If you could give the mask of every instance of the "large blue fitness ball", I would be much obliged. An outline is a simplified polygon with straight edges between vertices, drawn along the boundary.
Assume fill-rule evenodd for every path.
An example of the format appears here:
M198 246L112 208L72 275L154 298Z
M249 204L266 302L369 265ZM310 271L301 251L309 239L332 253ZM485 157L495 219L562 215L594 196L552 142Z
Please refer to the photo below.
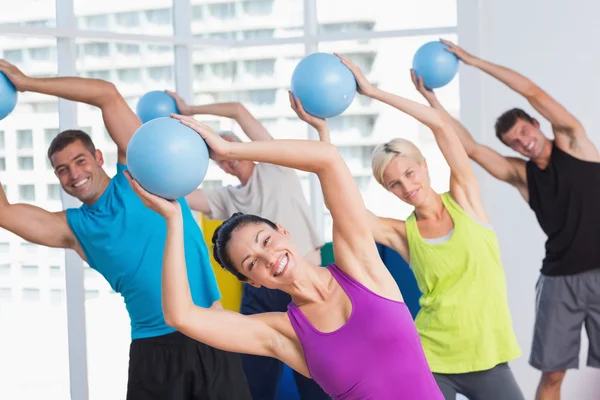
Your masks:
M126 154L128 169L133 178L137 180L143 188L149 192L164 198L172 200L186 196L197 188L203 180L207 172L209 161L208 147L200 135L192 129L184 125L178 120L171 118L164 117L154 119L142 125L133 135L128 145Z
M432 41L421 46L415 54L413 60L413 69L417 75L423 78L424 86L429 89L433 89L443 87L452 81L458 71L458 58L452 53L446 50L446 45L439 41Z
M341 114L349 107L353 100L357 89L354 74L343 64L339 58L331 54L323 53L313 53L302 59L293 72L291 82L291 90L294 97L299 98L306 112L320 118L330 118Z
M136 112L142 123L145 123L156 118L165 117L169 117L172 113L177 114L179 113L177 108L176 101L168 94L162 91L150 91L142 96L138 102L136 109Z
M15 87L12 83L6 76L4 73L0 72L0 120L4 119L7 116L13 111L16 105L18 97L18 93Z

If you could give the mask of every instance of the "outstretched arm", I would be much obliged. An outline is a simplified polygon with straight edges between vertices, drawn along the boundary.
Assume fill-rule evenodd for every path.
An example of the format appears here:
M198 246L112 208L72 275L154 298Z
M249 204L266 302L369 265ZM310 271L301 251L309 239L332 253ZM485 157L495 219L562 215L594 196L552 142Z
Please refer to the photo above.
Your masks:
M204 214L210 214L210 209L208 201L202 189L196 189L185 197L186 201L187 201L189 206L192 210L201 212Z
M446 160L451 170L450 191L457 200L462 201L461 205L471 209L476 212L478 217L485 219L485 213L481 204L479 185L466 152L452 126L451 119L436 109L384 91L371 85L361 71L349 60L344 57L340 56L344 64L353 72L362 93L370 97L385 103L413 117L430 128L440 149Z
M85 259L83 252L80 247L79 243L75 237L68 224L65 211L57 212L49 212L41 208L27 204L10 204L7 199L4 191L0 184L0 227L13 233L30 242L49 247L60 248L68 248L76 250L81 257Z
M497 179L501 180L515 186L526 200L528 200L527 184L526 179L525 163L522 159L513 157L505 157L489 147L476 142L468 130L460 121L453 117L439 101L434 92L425 88L421 79L417 79L413 71L410 71L416 88L423 96L431 106L443 114L446 119L450 122L461 143L469 157Z
M289 95L290 105L291 107L299 118L313 127L317 132L319 136L319 140L326 143L331 143L330 135L330 131L327 123L325 119L319 118L309 114L305 111L299 98L295 98L290 90Z
M235 120L244 132L252 141L269 140L273 139L266 129L241 103L235 102L218 103L203 105L188 105L177 93L170 91L165 92L175 99L179 111L181 115L193 116L199 114L220 116Z
M162 306L166 323L188 336L213 347L232 352L258 355L278 358L303 374L308 374L300 346L291 339L280 332L286 317L285 313L268 313L246 316L217 307L205 308L196 306L193 302L189 286L185 257L183 221L179 204L175 201L168 201L148 193L126 172L127 178L135 191L147 207L151 208L165 218L167 226L167 233L163 257L162 284Z
M545 118L552 124L553 130L556 136L557 145L565 145L564 149L569 149L578 146L591 143L587 137L585 130L580 122L565 108L541 88L528 78L513 70L490 62L477 57L470 54L458 46L446 40L441 41L448 46L448 51L453 53L466 64L473 66L492 76L526 98L531 105ZM579 139L584 139L586 143L576 143Z
M5 73L18 90L23 92L27 91L40 93L54 96L77 102L85 103L100 108L104 122L108 132L118 148L118 159L120 163L126 163L126 151L129 140L135 131L141 126L141 122L125 101L112 83L103 80L74 77L42 78L33 78L25 75L18 68L4 60L0 60L0 71Z
M174 116L185 124L198 132L216 154L230 159L247 160L269 163L314 173L319 177L325 202L329 206L333 221L333 240L337 259L340 267L356 277L373 272L380 273L379 267L385 269L380 259L376 246L368 229L356 229L356 227L365 227L368 223L367 212L359 190L347 166L335 146L318 141L298 140L279 140L245 143L225 141L209 128L190 117ZM374 269L364 268L368 266Z
M190 106L186 105L182 98L174 92L167 91L177 102L178 108L185 115L206 114L219 115L235 119L246 133L248 137L254 141L267 140L272 140L272 138L260 123L239 103L226 103L201 106ZM325 120L313 117L306 113L302 107L299 99L295 99L291 93L289 93L291 105L294 110L301 119L310 124L317 130L321 141L329 143L330 139L329 129ZM202 189L198 189L187 195L186 199L191 209L201 212L208 215L211 211L208 200Z

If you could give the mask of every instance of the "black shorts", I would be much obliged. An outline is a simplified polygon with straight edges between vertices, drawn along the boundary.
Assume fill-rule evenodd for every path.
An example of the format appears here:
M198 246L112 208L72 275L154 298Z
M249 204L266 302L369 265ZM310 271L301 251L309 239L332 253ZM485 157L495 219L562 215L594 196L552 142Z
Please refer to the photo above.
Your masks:
M130 354L127 396L128 400L252 400L243 370L240 356L235 353L226 352L196 341L178 332L162 336L133 340L130 346Z

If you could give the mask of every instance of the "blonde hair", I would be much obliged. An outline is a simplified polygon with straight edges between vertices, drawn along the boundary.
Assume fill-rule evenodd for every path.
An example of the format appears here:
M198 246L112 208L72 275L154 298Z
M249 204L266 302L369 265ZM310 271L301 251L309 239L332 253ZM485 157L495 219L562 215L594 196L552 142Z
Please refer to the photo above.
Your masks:
M381 144L376 147L372 154L372 169L373 175L377 182L385 188L387 189L383 179L384 171L393 159L398 156L412 158L419 161L424 161L425 159L421 152L414 143L408 140L400 138L396 138L386 143Z

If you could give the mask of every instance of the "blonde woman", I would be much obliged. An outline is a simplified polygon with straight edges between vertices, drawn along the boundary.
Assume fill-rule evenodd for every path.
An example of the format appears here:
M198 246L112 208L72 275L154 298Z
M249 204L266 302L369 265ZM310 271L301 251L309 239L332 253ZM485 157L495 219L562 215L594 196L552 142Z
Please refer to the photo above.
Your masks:
M431 129L440 149L451 169L450 191L439 194L431 187L427 162L417 147L408 140L398 138L377 147L372 156L373 175L380 184L404 202L414 206L414 212L404 221L370 215L370 225L376 241L394 249L410 264L423 295L420 300L421 307L415 322L431 369L446 399L455 399L457 392L473 400L520 400L523 396L507 363L520 356L520 350L513 332L510 314L507 302L505 277L501 262L498 243L483 205L477 180L467 155L452 127L454 122L451 115L383 91L371 85L359 69L346 58L339 56L344 64L353 72L357 81L359 93L383 102L410 115ZM321 125L325 121L317 121L303 113L299 113L301 118L314 125ZM412 73L413 83L422 88L422 80Z

